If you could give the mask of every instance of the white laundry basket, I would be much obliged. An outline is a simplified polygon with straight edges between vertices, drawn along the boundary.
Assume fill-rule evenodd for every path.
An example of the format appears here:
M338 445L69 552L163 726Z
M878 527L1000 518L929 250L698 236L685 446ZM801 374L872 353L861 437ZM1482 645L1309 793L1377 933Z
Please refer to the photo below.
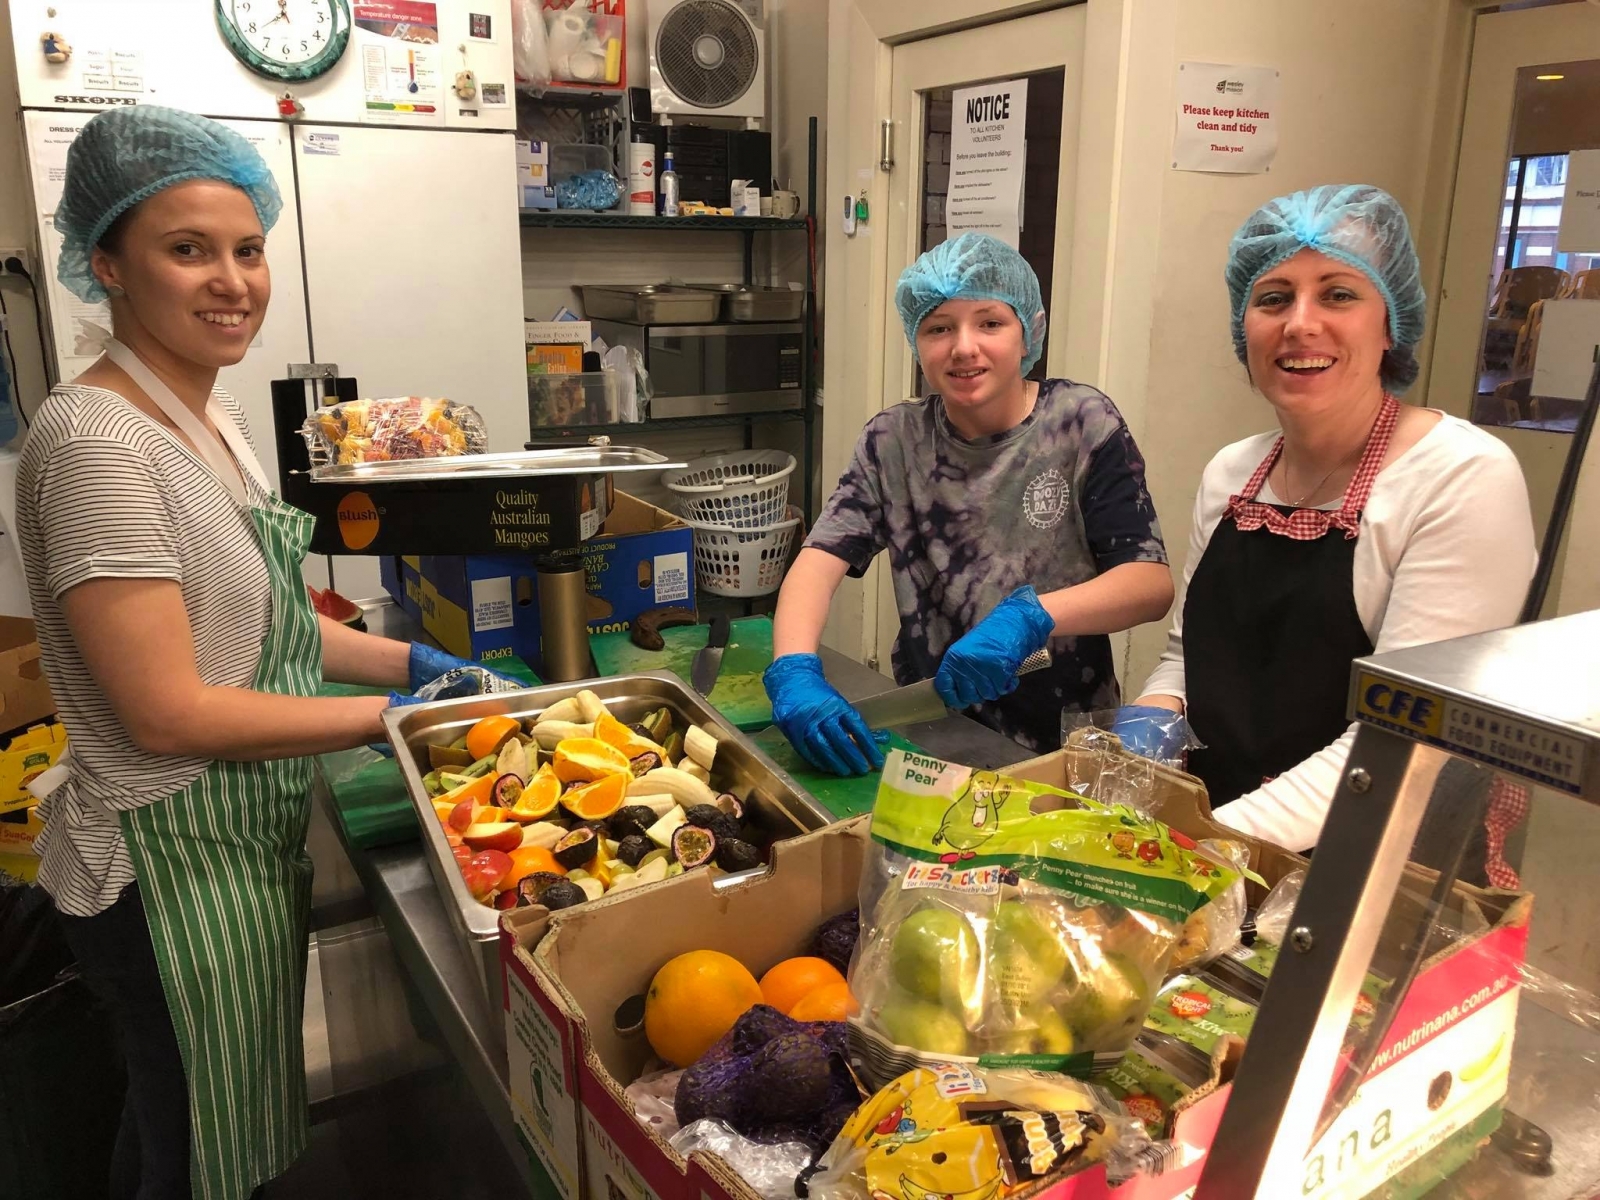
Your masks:
M748 450L706 456L692 460L683 469L664 472L661 478L664 486L677 497L681 514L690 521L748 530L773 527L785 519L790 478L796 467L795 456L779 450Z
M794 538L802 523L800 510L789 506L784 520L766 528L741 529L691 520L687 520L694 532L693 550L698 588L710 594L729 597L752 597L772 593L781 584Z

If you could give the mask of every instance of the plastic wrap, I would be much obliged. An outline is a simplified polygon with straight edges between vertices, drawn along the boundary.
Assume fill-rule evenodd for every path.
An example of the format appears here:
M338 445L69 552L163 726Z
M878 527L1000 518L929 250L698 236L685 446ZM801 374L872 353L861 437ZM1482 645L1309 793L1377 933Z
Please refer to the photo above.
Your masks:
M614 173L604 170L586 170L555 180L557 209L605 211L615 208L620 202L623 194L623 183Z
M511 12L512 22L513 67L517 86L530 89L541 89L548 86L552 79L542 0L512 0Z
M859 1108L824 1155L806 1190L811 1200L929 1200L934 1197L968 1197L998 1200L1034 1186L1046 1177L1067 1175L1104 1161L1111 1176L1125 1179L1138 1164L1151 1161L1150 1142L1141 1125L1128 1117L1119 1102L1101 1087L1044 1072L942 1064L913 1070L891 1081Z
M1198 844L1198 851L1216 862L1233 866L1239 877L1225 891L1190 915L1185 923L1168 967L1169 973L1195 970L1217 959L1239 944L1241 927L1247 912L1245 881L1248 870L1248 848L1243 843L1220 839L1205 839Z
M767 1144L749 1140L720 1120L701 1119L670 1136L670 1145L685 1158L696 1152L714 1153L736 1171L749 1186L766 1200L793 1200L796 1194L795 1181L812 1160L812 1150L801 1142Z
M674 1096L684 1070L673 1068L649 1073L640 1077L624 1089L625 1096L632 1105L636 1119L661 1138L670 1139L678 1132L679 1126L674 1108Z
M1278 945L1283 943L1289 920L1298 901L1306 876L1306 870L1300 867L1284 875L1263 900L1256 913L1255 926L1258 937Z
M880 1084L919 1061L981 1058L986 1066L1019 1062L1085 1074L1118 1061L1138 1031L1188 917L1236 883L1238 871L1196 853L1187 839L1125 807L1107 807L1040 785L896 751L888 759L873 815L872 844L861 888L862 932L848 977L863 1012L851 1023L868 1081Z
M487 430L476 409L444 399L414 397L356 400L322 408L307 418L302 428L313 467L479 454L487 449Z

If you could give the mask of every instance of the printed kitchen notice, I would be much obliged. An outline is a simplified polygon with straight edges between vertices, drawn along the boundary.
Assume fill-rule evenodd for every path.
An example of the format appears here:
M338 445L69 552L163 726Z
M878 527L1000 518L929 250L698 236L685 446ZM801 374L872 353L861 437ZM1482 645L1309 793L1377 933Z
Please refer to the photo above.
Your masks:
M1263 67L1186 62L1179 64L1176 93L1177 101L1176 128L1172 166L1177 170L1228 173L1259 173L1269 171L1277 151L1280 80L1278 69Z
M953 92L949 190L946 202L946 221L950 238L965 232L985 232L1017 248L1019 240L1025 153L1027 79L989 83Z

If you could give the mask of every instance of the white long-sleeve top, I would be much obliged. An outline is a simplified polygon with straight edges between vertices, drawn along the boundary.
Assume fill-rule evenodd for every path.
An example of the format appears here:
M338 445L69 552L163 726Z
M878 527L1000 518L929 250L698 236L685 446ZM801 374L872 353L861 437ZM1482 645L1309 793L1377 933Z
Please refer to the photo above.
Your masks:
M1517 619L1537 557L1526 484L1515 456L1501 441L1460 419L1444 414L1438 424L1378 475L1361 519L1352 572L1355 604L1377 653L1508 626ZM1302 762L1242 797L1211 797L1219 822L1297 851L1315 846L1355 735L1353 725L1343 735ZM1242 489L1279 436L1273 431L1226 446L1207 465L1195 503L1187 559L1167 649L1140 694L1166 694L1186 699L1182 612L1189 582L1231 497ZM1283 504L1266 486L1260 498L1264 503Z

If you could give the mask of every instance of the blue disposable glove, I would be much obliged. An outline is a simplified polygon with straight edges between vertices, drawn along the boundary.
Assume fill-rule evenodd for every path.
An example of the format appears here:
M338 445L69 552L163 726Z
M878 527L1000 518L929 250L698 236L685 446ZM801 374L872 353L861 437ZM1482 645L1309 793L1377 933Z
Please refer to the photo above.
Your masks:
M1054 628L1054 620L1041 604L1032 585L1022 585L1000 602L981 622L947 649L935 678L935 689L950 708L964 709L978 703L997 699L1015 689L1018 669L1027 658L1046 645Z
M885 762L876 737L863 718L825 678L819 655L794 653L779 657L764 671L763 682L772 704L774 721L801 756L817 768L842 776L857 775L882 768Z
M1189 730L1185 716L1164 707L1134 704L1121 706L1116 711L1109 731L1118 737L1126 750L1133 754L1162 762L1178 760L1189 745Z

